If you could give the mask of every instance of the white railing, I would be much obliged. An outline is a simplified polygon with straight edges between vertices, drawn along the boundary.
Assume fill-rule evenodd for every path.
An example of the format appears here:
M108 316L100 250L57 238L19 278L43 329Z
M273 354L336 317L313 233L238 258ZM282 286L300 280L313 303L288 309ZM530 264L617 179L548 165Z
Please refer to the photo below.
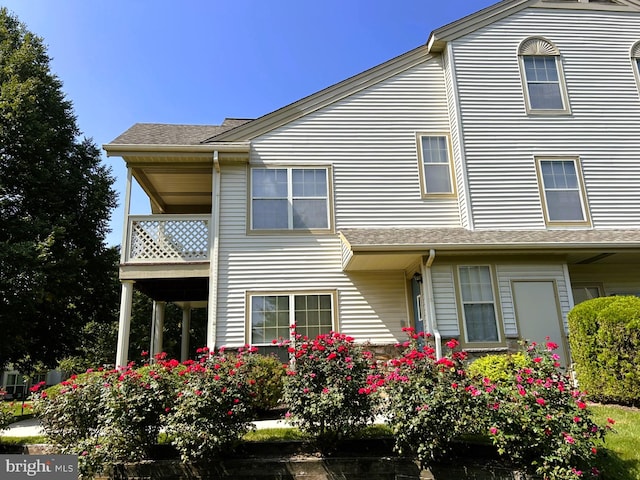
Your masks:
M204 261L209 260L210 230L210 215L149 215L147 216L129 216L128 227L128 239L124 259L124 263L163 263Z

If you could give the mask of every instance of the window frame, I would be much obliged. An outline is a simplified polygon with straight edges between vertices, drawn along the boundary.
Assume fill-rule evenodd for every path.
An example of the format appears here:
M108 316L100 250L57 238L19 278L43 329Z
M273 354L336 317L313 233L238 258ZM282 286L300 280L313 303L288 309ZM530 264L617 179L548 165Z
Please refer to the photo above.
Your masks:
M454 270L457 295L458 308L460 313L458 316L461 335L460 341L462 345L471 348L492 348L506 346L506 337L504 331L503 323L499 299L497 295L499 291L495 273L492 265L488 264L465 264L456 265ZM494 318L498 340L494 341L470 341L469 338L465 310L464 306L467 304L490 303L488 302L471 302L464 299L460 272L462 268L487 268L489 272L491 287L492 299L492 303L494 311Z
M542 210L545 224L547 226L582 226L587 227L592 226L588 202L580 158L576 156L536 156L534 158ZM578 183L578 189L580 204L582 208L583 220L550 220L549 205L547 198L547 191L544 184L544 178L542 172L542 162L553 162L555 161L560 162L572 162L574 167Z
M272 296L289 298L289 319L288 328L289 336L288 340L294 340L291 327L295 322L295 297L304 296L302 297L326 295L330 297L331 305L331 326L330 331L337 332L339 323L338 321L337 294L337 290L311 290L295 291L288 290L284 291L246 291L245 305L246 319L245 331L246 343L253 346L274 346L272 340L258 343L253 343L253 318L252 299L255 297L267 297Z
M638 90L640 96L640 40L631 47L630 55L632 66L634 73Z
M581 289L585 290L588 289L597 289L598 293L598 297L591 297L594 298L600 298L604 296L605 292L603 283L599 282L579 282L571 284L571 293L574 306L590 299L583 300L582 302L576 302L575 295L576 290Z
M259 165L249 165L247 169L247 179L248 183L247 194L247 224L246 228L247 234L281 234L286 232L288 234L333 233L334 229L333 202L333 191L332 184L333 174L331 165L319 165L279 164ZM288 224L287 228L254 228L253 216L254 214L254 200L253 189L254 184L253 179L253 172L256 170L286 170L287 174L287 218ZM327 190L325 200L327 220L327 227L303 228L293 228L293 201L296 197L293 196L293 170L325 170Z
M518 49L518 59L524 99L525 99L525 110L528 115L567 115L571 114L570 104L566 84L562 60L559 49L550 41L542 37L530 37L522 41ZM533 108L532 105L529 85L534 82L528 80L525 65L525 57L537 57L554 58L558 80L557 81L560 92L560 98L562 102L562 108Z
M457 195L452 150L451 140L449 132L418 132L416 135L416 141L419 173L421 194L421 198L456 198ZM449 176L450 188L450 192L429 192L427 188L427 176L425 170L425 165L423 155L423 138L444 138L447 149L447 161ZM442 165L446 162L437 162L436 165Z

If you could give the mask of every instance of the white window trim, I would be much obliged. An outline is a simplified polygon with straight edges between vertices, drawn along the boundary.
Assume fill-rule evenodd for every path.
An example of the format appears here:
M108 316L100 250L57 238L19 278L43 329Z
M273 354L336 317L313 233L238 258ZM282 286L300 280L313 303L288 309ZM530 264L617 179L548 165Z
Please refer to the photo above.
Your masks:
M545 225L554 227L559 226L583 226L588 227L592 225L586 193L585 184L583 179L581 162L579 157L568 156L535 156L535 165L539 188L539 192L540 196ZM546 194L542 172L541 165L545 161L573 161L576 173L580 195L580 200L584 219L579 221L563 220L550 220L549 215Z
M487 348L505 345L505 337L503 329L498 299L496 296L497 288L496 279L493 267L488 264L463 264L457 266L455 270L456 274L456 287L458 294L458 299L460 306L461 331L463 332L464 345L471 347ZM468 303L489 303L488 301L484 302L465 302L463 297L462 286L460 278L460 269L467 267L485 267L489 269L492 293L492 303L494 307L494 318L496 325L498 340L493 342L483 342L469 341L467 331L466 319L464 305Z
M632 64L632 68L634 72L635 77L639 95L640 95L640 40L632 46L630 54Z
M450 134L447 132L418 132L416 135L416 140L418 160L419 165L418 166L419 173L421 194L422 198L445 198L449 197L453 198L457 197L456 185L454 171L452 150ZM427 191L426 176L424 169L424 165L422 143L422 139L426 137L445 137L446 141L449 171L449 175L451 188L451 192L439 192L431 193Z
M248 186L247 210L249 213L247 216L247 234L268 234L272 233L281 234L285 232L288 234L325 233L333 233L333 206L332 169L331 165L310 165L288 164L272 164L268 165L250 165L247 170ZM262 229L253 227L253 169L282 169L287 171L287 191L288 209L288 228L284 228ZM292 207L293 193L292 172L299 169L325 170L327 185L326 205L327 213L327 228L313 228L309 229L293 228Z
M531 37L522 41L518 50L518 59L526 112L529 115L566 115L571 114L569 99L565 79L562 62L559 49L550 41L542 37ZM563 107L562 109L533 109L531 106L529 91L524 62L524 57L539 56L554 57L557 71L559 85Z
M293 326L295 322L295 308L291 308L295 303L295 296L326 295L330 296L331 302L332 324L331 331L338 332L337 297L337 291L333 290L318 290L292 291L288 290L286 291L247 291L245 300L246 322L245 334L246 338L246 343L255 346L273 346L272 341L261 343L253 343L252 332L252 314L251 301L253 297L276 296L289 296L289 327ZM293 340L293 329L289 328L289 340Z

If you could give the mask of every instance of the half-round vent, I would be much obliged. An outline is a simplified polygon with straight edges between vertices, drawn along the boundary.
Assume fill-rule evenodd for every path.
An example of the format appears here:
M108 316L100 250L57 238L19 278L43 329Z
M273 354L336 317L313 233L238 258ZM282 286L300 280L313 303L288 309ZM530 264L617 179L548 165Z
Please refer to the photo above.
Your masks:
M560 54L558 48L551 42L541 37L533 37L523 41L520 46L518 52L519 55L543 55L556 56Z
M638 41L632 46L631 53L631 57L634 58L640 58L640 41Z

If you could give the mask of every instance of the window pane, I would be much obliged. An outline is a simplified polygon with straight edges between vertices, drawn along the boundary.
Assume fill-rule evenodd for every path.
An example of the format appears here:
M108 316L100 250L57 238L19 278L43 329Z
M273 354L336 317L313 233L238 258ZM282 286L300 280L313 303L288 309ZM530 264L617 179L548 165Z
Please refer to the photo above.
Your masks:
M257 229L284 229L288 228L288 204L286 199L282 200L257 200L253 199L253 223L252 228Z
M423 163L449 163L448 157L447 138L443 136L421 136L422 145Z
M467 336L469 342L496 342L499 340L495 318L494 304L465 304L464 308Z
M427 193L452 193L450 172L449 169L449 163L445 164L424 164L424 170Z
M326 200L322 199L315 200L308 200L294 199L292 204L293 208L293 229L312 228L328 228L327 205Z
M546 191L547 208L550 221L583 221L584 219L580 198L580 194L579 190L557 191Z
M296 329L299 334L314 338L319 334L324 334L329 333L332 329L332 320L331 295L295 295L295 317Z
M327 195L326 169L293 169L292 173L293 191L293 197L326 197Z
M288 338L289 320L289 315L288 296L251 296L251 340L253 344L270 343L274 339L278 339L281 337ZM281 332L287 332L283 337Z
M564 109L562 97L559 84L553 83L528 83L529 90L530 104L532 109L555 109L560 110Z
M252 197L287 198L287 173L286 169L252 169Z

